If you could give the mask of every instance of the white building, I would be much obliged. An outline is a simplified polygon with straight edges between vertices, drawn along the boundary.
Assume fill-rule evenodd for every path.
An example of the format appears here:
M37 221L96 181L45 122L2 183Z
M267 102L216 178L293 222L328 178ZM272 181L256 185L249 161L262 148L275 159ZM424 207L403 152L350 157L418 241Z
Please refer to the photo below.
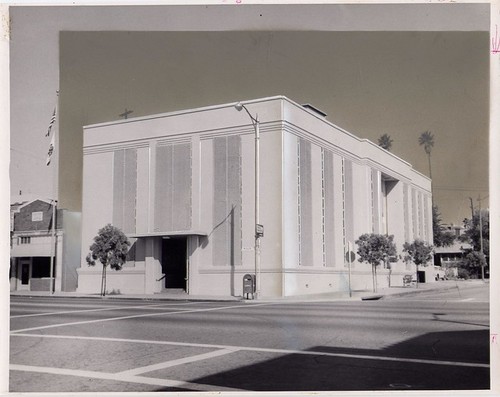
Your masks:
M258 272L262 297L276 297L348 290L348 268L344 258L348 242L353 242L363 233L393 234L400 253L404 242L419 238L432 243L431 181L406 162L365 139L361 139L327 121L323 114L310 106L304 107L282 96L244 102L249 113L237 111L234 103L123 120L84 127L82 235L82 266L78 271L78 291L88 293L100 291L101 268L86 266L85 257L97 231L108 222L120 227L134 242L129 261L121 271L108 271L108 293L160 293L170 288L183 288L190 294L241 296L243 275L254 273L255 129L250 117L258 117L260 129L260 222L264 227L264 235L261 239L261 266ZM389 269L378 270L378 286L402 285L402 277L415 271L415 267L400 260ZM355 261L352 265L351 289L370 289L372 285L371 265Z

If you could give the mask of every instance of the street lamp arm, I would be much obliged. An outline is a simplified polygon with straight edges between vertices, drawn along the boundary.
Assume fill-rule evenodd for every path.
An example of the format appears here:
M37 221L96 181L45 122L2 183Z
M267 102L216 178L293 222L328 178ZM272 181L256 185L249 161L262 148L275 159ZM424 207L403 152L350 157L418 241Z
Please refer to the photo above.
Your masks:
M236 110L240 111L243 109L244 109L254 124L257 124L258 122L258 116L256 117L252 116L252 115L249 111L245 105L240 102L238 102L235 106Z

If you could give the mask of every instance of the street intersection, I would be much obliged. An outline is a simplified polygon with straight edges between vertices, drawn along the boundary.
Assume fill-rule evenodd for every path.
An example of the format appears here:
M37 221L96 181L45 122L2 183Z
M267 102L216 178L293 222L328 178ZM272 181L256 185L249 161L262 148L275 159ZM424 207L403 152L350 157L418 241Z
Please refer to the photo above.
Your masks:
M10 391L18 392L263 391L423 390L476 390L489 388L489 316L488 285L477 284L474 288L434 291L376 301L298 301L210 302L44 297L11 297Z

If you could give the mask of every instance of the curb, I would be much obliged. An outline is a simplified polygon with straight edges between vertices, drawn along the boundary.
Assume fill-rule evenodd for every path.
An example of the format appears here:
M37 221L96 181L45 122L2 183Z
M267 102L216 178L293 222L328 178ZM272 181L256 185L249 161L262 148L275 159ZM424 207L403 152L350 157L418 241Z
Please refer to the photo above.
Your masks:
M385 295L380 298L383 299L389 299L392 297L398 297L408 295L415 295L427 292L446 291L455 289L459 289L459 287L457 286L451 286L447 287L443 287L435 289L416 289L408 291L391 294Z
M62 298L77 299L81 298L99 300L119 300L142 301L152 301L150 302L158 301L181 302L242 302L244 298L227 299L223 298L219 299L215 298L198 298L194 297L190 298L186 297L179 298L169 297L154 297L146 296L142 297L118 295L105 296L95 295L63 295L57 294L49 295L27 294L15 294L10 294L11 297L40 298Z
M274 302L278 303L295 302L330 301L360 301L383 300L389 300L394 297L399 297L409 295L414 295L429 292L444 291L456 289L460 289L460 285L451 285L437 288L426 288L418 289L410 288L404 291L385 294L378 293L352 297L338 296L322 296L306 297L291 299L280 298L276 299L262 299L257 301L245 299L242 297L233 297L231 298L221 297L181 296L183 297L157 295L143 296L111 295L103 296L97 294L93 295L77 294L64 294L56 293L51 295L45 294L21 293L11 292L9 296L14 297L39 298L69 298L74 299L78 298L108 300L152 301L187 302L224 302L253 303Z

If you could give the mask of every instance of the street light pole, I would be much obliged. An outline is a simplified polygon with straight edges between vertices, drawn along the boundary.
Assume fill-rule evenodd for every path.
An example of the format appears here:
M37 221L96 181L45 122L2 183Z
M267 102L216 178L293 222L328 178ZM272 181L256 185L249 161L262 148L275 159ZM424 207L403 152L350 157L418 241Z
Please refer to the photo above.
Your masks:
M255 172L255 195L254 199L255 205L255 236L254 249L255 271L255 297L257 300L260 296L260 239L262 231L258 229L261 228L260 221L260 208L259 204L260 192L260 124L257 113L254 118L247 108L242 103L238 102L235 106L236 110L240 111L244 109L250 118L254 127L255 141L255 162L254 166Z

